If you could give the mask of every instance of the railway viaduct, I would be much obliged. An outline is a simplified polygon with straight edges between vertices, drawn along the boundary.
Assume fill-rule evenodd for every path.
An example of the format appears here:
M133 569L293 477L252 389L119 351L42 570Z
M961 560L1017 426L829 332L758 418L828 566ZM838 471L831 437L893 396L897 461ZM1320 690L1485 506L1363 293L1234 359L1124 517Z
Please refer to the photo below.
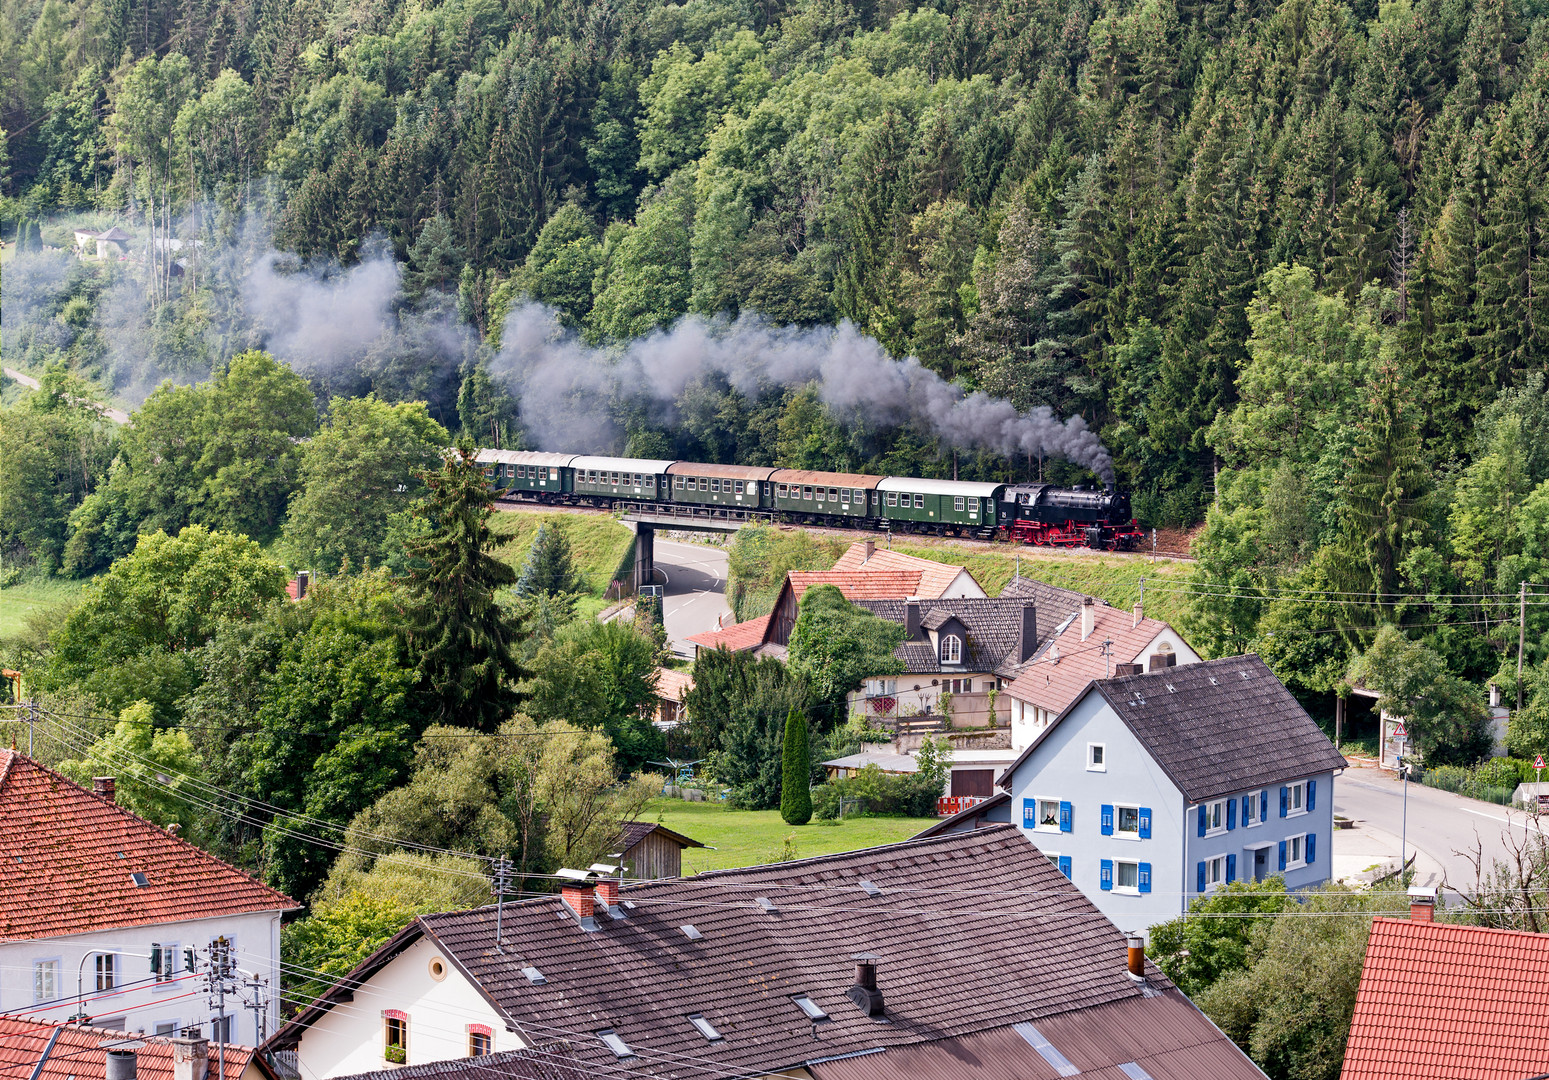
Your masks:
M633 581L636 589L655 582L654 542L656 530L734 534L743 526L753 522L769 520L771 516L721 507L684 507L681 513L663 512L658 508L648 510L632 509L620 520L636 535L634 571Z

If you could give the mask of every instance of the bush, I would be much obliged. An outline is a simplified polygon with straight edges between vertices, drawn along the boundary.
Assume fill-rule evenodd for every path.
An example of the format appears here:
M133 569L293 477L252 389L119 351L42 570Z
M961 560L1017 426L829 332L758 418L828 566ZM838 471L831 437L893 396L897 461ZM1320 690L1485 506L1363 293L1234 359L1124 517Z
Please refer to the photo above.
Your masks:
M1510 805L1519 772L1519 763L1510 758L1495 758L1474 768L1451 765L1441 765L1426 769L1420 779L1427 786L1500 805Z
M811 789L811 795L814 819L821 821L831 821L837 819L839 811L841 797L837 784L831 783L826 783Z
M861 804L857 812L866 814L930 817L935 815L936 801L943 789L939 779L922 774L900 774L886 773L873 763L853 777L831 781L812 790L813 814L819 819L830 820L837 816L840 799L859 799Z

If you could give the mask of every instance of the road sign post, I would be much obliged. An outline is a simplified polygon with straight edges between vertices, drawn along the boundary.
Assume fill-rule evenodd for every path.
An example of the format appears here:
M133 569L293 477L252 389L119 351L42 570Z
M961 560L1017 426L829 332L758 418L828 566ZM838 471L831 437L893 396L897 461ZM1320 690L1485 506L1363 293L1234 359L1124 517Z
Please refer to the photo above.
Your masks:
M1401 838L1400 864L1399 868L1400 882L1407 887L1407 780L1409 769L1407 750L1408 737L1405 725L1401 721L1392 735L1399 741L1400 751L1398 758L1398 763L1401 773L1402 798Z

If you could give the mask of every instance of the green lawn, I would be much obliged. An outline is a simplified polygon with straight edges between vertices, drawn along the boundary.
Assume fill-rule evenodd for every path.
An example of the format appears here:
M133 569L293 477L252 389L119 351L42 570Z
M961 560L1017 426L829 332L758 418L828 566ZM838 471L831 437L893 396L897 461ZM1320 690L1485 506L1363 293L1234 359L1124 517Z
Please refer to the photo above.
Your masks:
M76 598L85 582L60 579L27 580L0 590L0 638L16 635L23 627L27 616L34 611L55 605L68 604Z
M792 858L805 858L907 840L939 819L856 817L834 824L810 823L796 828L785 824L777 811L736 811L717 803L700 803L661 798L650 801L640 818L657 822L709 846L705 849L689 848L683 854L683 874L689 875L704 871L781 861L787 837L791 838Z
M499 541L494 553L521 572L540 526L545 524L562 532L570 543L573 564L586 589L577 609L585 614L594 614L604 606L601 599L633 539L633 533L611 516L548 512L497 512L491 518L491 533Z

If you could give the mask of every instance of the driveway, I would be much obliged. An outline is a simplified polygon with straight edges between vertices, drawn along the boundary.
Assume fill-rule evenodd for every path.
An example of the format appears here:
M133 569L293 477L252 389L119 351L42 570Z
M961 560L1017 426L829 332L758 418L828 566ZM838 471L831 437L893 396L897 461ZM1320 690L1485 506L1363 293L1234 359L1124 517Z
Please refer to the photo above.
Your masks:
M672 648L681 654L692 655L693 645L684 640L689 636L715 629L720 618L728 626L734 619L725 598L728 558L725 549L665 540L660 533L655 539L654 554L657 582L665 586L663 607L664 623Z
M1417 855L1415 884L1440 886L1444 877L1452 889L1473 893L1476 875L1473 864L1462 854L1483 847L1487 873L1492 859L1508 859L1509 848L1502 835L1510 831L1520 840L1537 826L1524 814L1501 806L1470 799L1415 783L1407 784L1407 851ZM1404 830L1404 786L1377 768L1350 768L1334 780L1334 812L1357 821L1355 830L1336 833L1335 848L1355 846L1396 856L1397 839Z

